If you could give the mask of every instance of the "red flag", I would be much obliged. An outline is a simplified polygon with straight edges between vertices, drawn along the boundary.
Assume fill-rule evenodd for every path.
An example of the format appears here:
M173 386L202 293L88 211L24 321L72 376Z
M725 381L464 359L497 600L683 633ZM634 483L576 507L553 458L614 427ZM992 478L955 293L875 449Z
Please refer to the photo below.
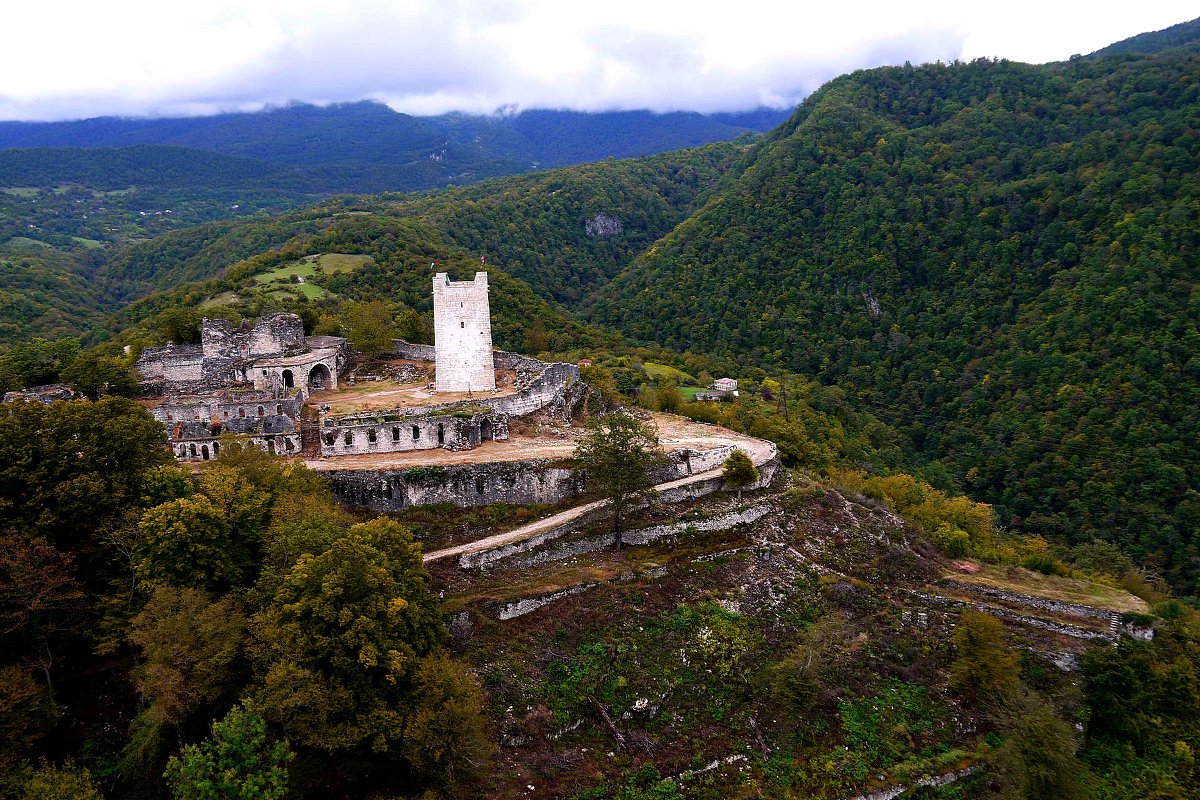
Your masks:
M486 255L481 255L481 263L486 263Z

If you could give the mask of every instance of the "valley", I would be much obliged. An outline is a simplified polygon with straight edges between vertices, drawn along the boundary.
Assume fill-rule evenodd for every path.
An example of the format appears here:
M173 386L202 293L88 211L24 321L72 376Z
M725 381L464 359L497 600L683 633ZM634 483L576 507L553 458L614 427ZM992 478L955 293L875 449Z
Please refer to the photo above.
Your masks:
M985 58L858 69L822 83L795 110L724 113L507 109L488 115L406 116L375 100L189 116L0 123L0 740L0 800L394 800L1059 799L1200 799L1200 73L1200 26L1196 20L1048 64Z

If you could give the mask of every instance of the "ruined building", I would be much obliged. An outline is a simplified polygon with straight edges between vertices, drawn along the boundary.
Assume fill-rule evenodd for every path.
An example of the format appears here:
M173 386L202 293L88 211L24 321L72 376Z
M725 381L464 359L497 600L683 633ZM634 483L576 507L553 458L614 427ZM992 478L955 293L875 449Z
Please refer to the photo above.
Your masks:
M408 404L390 408L335 413L337 393L350 361L345 338L304 336L300 317L280 312L237 327L222 319L203 319L200 345L169 345L145 350L136 365L143 377L144 403L165 428L174 454L179 460L208 460L219 455L223 435L241 435L265 452L330 457L435 449L462 450L509 438L509 419L542 411L565 419L583 398L577 365L549 364L517 354L492 350L487 273L479 272L472 281L453 282L442 272L433 281L436 347L396 341L393 357L434 366L435 384L414 383L403 388ZM307 426L301 422L306 404L312 402ZM497 369L503 370L503 388L497 389Z
M433 299L436 357L436 371L435 384L439 392L470 392L491 391L496 388L491 331L488 280L487 272L477 272L473 281L451 281L447 273L437 273L433 280Z
M236 330L228 320L207 318L202 321L201 345L168 345L144 350L136 366L143 376L143 391L150 396L206 393L245 384L260 390L282 392L297 388L306 398L310 392L337 388L338 375L346 368L349 352L344 338L323 336L305 337L300 317L290 313L277 313L259 319L253 325L244 320Z
M236 327L224 319L203 319L200 345L169 345L144 350L136 366L143 378L142 388L151 412L166 428L172 449L180 460L206 460L219 454L220 436L231 433L246 436L259 448L272 453L299 453L302 447L300 418L305 400L312 392L335 389L349 359L345 340L338 337L304 337L302 321L296 314L278 313Z

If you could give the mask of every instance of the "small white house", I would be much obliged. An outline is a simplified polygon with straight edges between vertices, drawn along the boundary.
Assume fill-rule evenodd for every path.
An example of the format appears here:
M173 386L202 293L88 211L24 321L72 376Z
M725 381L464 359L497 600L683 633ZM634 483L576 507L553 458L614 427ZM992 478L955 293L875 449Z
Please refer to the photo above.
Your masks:
M737 380L730 378L721 378L714 381L711 388L717 391L728 392L736 392L738 387Z

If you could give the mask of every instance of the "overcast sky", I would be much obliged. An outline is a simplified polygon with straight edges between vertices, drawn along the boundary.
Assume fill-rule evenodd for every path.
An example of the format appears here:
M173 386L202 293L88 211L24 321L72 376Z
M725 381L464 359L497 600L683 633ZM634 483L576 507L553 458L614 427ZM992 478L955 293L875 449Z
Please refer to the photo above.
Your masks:
M743 110L761 105L791 106L831 77L859 67L995 56L1029 62L1060 60L1144 31L1160 29L1197 16L1196 1L1146 0L1119 3L1102 0L907 0L903 2L764 0L358 0L6 0L0 12L0 119L61 119L108 115L190 115L300 101L320 103L375 99L407 113L432 114L453 110L490 112L504 105L518 108Z

